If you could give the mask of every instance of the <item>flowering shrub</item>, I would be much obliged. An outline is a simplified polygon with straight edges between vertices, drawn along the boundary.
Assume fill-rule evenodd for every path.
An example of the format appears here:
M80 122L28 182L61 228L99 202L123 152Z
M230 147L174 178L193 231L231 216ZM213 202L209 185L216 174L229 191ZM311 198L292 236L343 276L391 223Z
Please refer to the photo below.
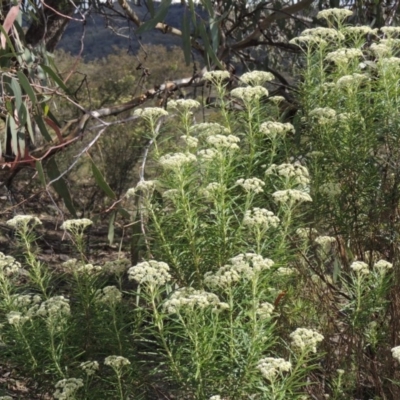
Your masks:
M399 29L345 26L351 11L329 9L317 15L328 26L306 30L291 42L302 50L304 66L298 117L288 123L281 115L282 96L270 96L267 86L274 78L271 73L259 71L244 73L237 81L237 87L227 92L231 74L226 71L207 72L203 77L217 97L220 110L213 122L197 123L196 111L202 106L196 99L169 100L165 109L151 107L135 111L135 116L143 120L152 145L151 162L144 159L140 181L125 194L128 207L134 203L134 226L140 228L140 260L132 266L128 259L105 263L87 258L85 240L91 219L67 220L61 225L79 253L63 264L61 278L38 260L36 242L41 220L32 216L15 216L7 225L16 230L20 253L16 258L0 253L0 332L9 360L31 376L45 375L55 386L54 398L79 399L116 398L153 398L156 393L167 393L169 397L200 400L282 399L301 400L312 398L396 398L400 396L397 293L396 273L399 190L399 93L400 63L397 57ZM160 137L159 124L167 118L174 121L170 138Z

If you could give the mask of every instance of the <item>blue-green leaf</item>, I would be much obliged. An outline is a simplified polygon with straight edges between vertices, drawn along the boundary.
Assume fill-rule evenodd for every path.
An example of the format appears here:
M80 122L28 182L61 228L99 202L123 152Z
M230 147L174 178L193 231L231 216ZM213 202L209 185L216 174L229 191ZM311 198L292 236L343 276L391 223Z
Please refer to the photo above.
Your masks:
M95 164L93 160L91 160L92 165L92 169L93 175L97 184L104 192L107 196L114 200L117 198L116 194L114 193L106 181L104 177L100 171Z
M154 28L157 24L157 23L162 22L165 18L169 10L172 0L162 0L161 3L157 9L157 11L152 19L149 20L142 24L136 31L137 34L141 34Z
M54 158L49 158L46 164L46 170L50 180L58 179L53 183L52 185L55 190L60 196L63 200L65 205L71 214L76 218L76 213L69 190L63 178L57 179L61 175L57 164Z

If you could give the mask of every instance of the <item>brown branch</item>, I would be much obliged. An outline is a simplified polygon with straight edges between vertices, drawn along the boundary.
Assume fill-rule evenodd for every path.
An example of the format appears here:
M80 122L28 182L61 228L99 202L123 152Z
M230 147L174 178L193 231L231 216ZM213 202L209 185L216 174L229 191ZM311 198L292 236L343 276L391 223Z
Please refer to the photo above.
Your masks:
M313 0L301 0L301 1L283 9L275 12L265 18L260 20L258 27L250 34L242 40L232 45L232 49L237 50L243 49L247 47L252 46L252 43L257 42L258 38L262 35L262 31L267 29L271 24L273 22L278 20L283 19L291 18L293 14L309 6L313 3Z

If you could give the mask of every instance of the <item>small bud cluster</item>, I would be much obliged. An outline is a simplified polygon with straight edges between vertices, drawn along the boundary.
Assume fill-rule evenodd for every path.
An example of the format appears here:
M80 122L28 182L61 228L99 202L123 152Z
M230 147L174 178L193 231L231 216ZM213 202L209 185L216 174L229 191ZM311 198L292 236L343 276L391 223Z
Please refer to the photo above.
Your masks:
M66 379L64 379L58 382L55 386L56 390L54 394L53 395L55 399L62 400L72 400L76 398L75 395L79 388L83 387L84 386L83 381L82 379L70 378Z
M269 121L261 124L260 128L260 132L264 133L267 136L272 138L276 138L278 136L283 137L285 134L290 132L293 133L295 132L295 129L293 125L289 123L282 123L273 121Z
M87 361L80 364L80 368L85 372L87 376L91 376L94 375L99 368L99 363L96 361Z
M230 259L230 264L220 267L215 273L207 272L204 277L204 281L207 286L224 288L229 287L243 279L250 280L257 274L265 270L269 270L274 265L273 261L267 258L264 258L260 255L252 253L248 253L244 254L240 254L237 256Z
M104 364L111 367L115 369L120 369L123 367L131 364L129 360L127 358L120 356L113 355L105 358Z
M176 109L180 111L188 111L192 109L196 109L200 107L200 103L198 101L191 99L179 99L177 100L172 100L168 102L168 109Z
M266 82L271 81L274 79L274 75L271 73L263 71L253 71L245 73L240 77L240 81L245 84L253 86L261 86L265 84Z
M303 328L298 328L289 335L292 341L292 345L294 349L301 351L310 351L314 353L316 352L316 348L317 344L325 338L320 334L314 330Z
M306 186L310 183L310 179L308 169L297 162L293 164L289 163L280 164L280 165L273 164L265 171L266 175L275 174L282 177L290 179L291 183L295 185Z
M228 304L219 301L218 297L214 294L200 290L196 290L190 287L185 287L179 289L172 293L169 299L165 302L163 306L164 310L169 314L173 314L177 313L181 311L187 311L191 312L195 309L204 309L212 307L213 311L223 310L224 309L229 308Z
M260 304L256 311L256 313L259 317L261 320L268 319L270 318L274 310L274 306L271 304L267 302L264 302Z
M21 268L21 264L18 262L11 256L4 255L1 251L0 254L0 274L1 274L6 277L10 277L14 275L18 274Z
M155 286L159 286L163 285L171 280L171 276L169 272L170 268L165 262L161 262L153 260L142 262L131 268L128 271L129 280L134 280L140 284L147 284Z
M275 379L277 375L283 372L288 372L292 369L292 364L288 361L281 358L267 357L259 360L257 367L260 371L264 378L271 381L271 380Z
M328 107L320 108L321 107L313 109L314 110L310 111L309 116L315 118L316 121L321 125L330 124L336 122L336 112L335 110Z
M263 229L268 229L271 227L277 227L280 221L278 217L277 217L270 211L265 209L259 208L254 208L251 210L246 211L244 217L243 222L244 226L251 227L249 228L256 227Z
M208 136L206 140L208 144L212 145L213 146L217 149L239 150L239 146L236 143L240 142L240 138L236 136L232 135L225 135L215 134L217 135L212 135Z
M368 266L369 265L364 262L360 261L354 261L350 266L351 269L358 274L367 275L370 273Z
M261 97L266 96L269 94L267 89L261 86L255 86L253 87L249 86L247 87L239 87L234 89L230 92L231 96L242 100L246 104L250 104L254 101L258 101Z
M134 112L134 116L138 116L143 118L149 121L154 121L163 116L167 116L168 112L162 108L156 107L145 107L147 108L140 109L136 109Z
M168 170L178 170L182 168L184 166L192 163L196 161L196 157L192 154L176 153L170 153L172 154L167 154L161 157L160 156L159 162L161 166Z
M16 215L16 216L6 222L8 226L9 226L17 230L25 229L30 228L30 229L36 227L34 226L42 225L42 223L39 218L29 215Z
M55 296L41 303L39 308L37 311L37 315L49 318L50 319L64 319L70 315L70 309L69 300L63 296Z
M272 196L276 202L282 203L295 202L312 202L312 200L311 196L307 193L306 192L294 189L290 189L286 190L283 190L277 191L272 194Z
M363 54L361 50L357 48L341 48L337 50L329 53L328 53L325 59L327 61L333 62L337 65L345 64L352 60L353 59L359 58L363 56Z
M101 303L113 306L121 302L122 298L122 294L120 290L115 286L108 286L101 289L97 290L96 295L96 300L100 303Z
M81 231L82 231L87 227L92 225L93 223L90 219L84 218L80 219L75 219L67 220L61 225L61 229L72 232Z
M244 179L240 179L236 181L236 185L237 185L241 186L247 193L255 192L253 193L262 193L263 191L263 186L265 186L265 183L261 180L257 178L253 177L255 178Z

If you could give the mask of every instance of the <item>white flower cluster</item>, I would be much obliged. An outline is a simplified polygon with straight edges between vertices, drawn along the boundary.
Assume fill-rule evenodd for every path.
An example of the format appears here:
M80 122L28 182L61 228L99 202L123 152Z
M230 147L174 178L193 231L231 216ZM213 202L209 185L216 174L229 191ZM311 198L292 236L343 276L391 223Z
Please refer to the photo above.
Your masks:
M0 273L5 276L8 277L18 274L21 268L21 264L15 260L12 256L8 256L0 252Z
M274 306L271 304L267 302L264 302L260 304L256 311L256 313L259 317L261 320L268 319L270 318L274 310Z
M369 265L364 262L360 261L354 261L350 266L351 269L355 272L360 274L367 275L370 273L368 266Z
M211 287L217 287L226 288L238 282L242 279L251 280L254 276L262 271L270 269L274 264L273 260L266 258L264 258L260 255L253 253L248 253L244 254L240 254L230 259L230 264L220 267L215 273L207 272L204 276L204 283Z
M275 174L286 178L290 178L291 182L296 185L306 186L310 183L310 179L308 169L299 163L289 164L291 163L286 163L278 165L273 164L265 171L266 175Z
M197 154L201 161L206 162L210 162L213 160L218 158L221 154L218 150L214 149L202 149L204 150L200 150Z
M292 345L294 349L301 351L305 351L307 350L315 353L317 344L325 338L320 334L313 330L305 328L298 328L289 335L292 341Z
M81 218L83 219L75 219L67 220L61 225L61 229L73 232L78 231L76 230L82 231L87 227L93 224L92 220L85 218Z
M190 287L185 287L179 289L172 293L169 299L164 303L163 307L165 311L169 314L177 313L181 310L185 311L187 310L191 311L196 308L201 309L212 307L213 311L221 310L229 308L228 304L219 301L218 297L214 294L200 290L196 290Z
M391 52L391 48L384 43L373 43L372 45L371 43L370 49L375 55L376 56L380 58L380 57L384 57L390 54Z
M324 108L316 108L311 111L310 112L308 116L313 117L317 120L319 124L327 124L331 123L336 122L336 111L333 109L326 107Z
M295 202L312 202L312 200L311 196L307 193L306 192L294 189L286 189L288 190L283 190L277 191L272 194L272 196L276 202L282 203Z
M271 81L274 79L274 75L271 73L263 71L254 71L245 73L240 77L240 81L244 83L245 84L253 86L261 86L265 84L266 82Z
M337 242L335 237L325 236L318 236L315 240L315 242L323 247L327 246L329 244Z
M125 258L121 258L110 261L108 261L103 265L102 269L106 272L112 274L118 275L122 275L126 273L127 269L131 266L131 262L129 259Z
M20 312L16 311L10 311L6 316L7 319L9 324L12 325L17 326L21 326L31 318L26 315L24 315Z
M217 86L221 84L226 80L230 78L230 74L229 71L206 71L208 72L204 73L203 78L207 81L208 81Z
M96 292L96 300L100 303L107 304L113 306L121 302L122 298L122 292L115 286L108 286L98 290Z
M327 41L321 37L320 36L312 35L308 34L308 35L301 34L303 35L294 38L289 41L290 44L299 45L297 46L306 45L310 46L312 45L316 45L314 44L325 46L327 45Z
M75 394L78 390L80 388L84 386L83 380L78 378L79 379L73 378L67 378L69 379L64 379L56 383L55 387L56 389L55 393L53 395L55 399L62 400L71 400L76 399Z
M358 86L369 79L366 75L355 73L351 74L353 75L345 75L338 79L337 83L336 81L336 86L339 88L347 88L356 87Z
M7 396L0 396L0 400L12 400L14 399L10 396L6 395Z
M216 395L212 396L208 399L211 400L222 400L221 397L222 396Z
M166 199L174 201L175 200L179 197L179 193L178 189L169 189L162 193L162 197Z
M127 358L120 356L113 355L105 358L104 364L111 367L115 369L120 369L123 367L131 364L129 360Z
M260 371L264 378L271 381L279 374L283 372L288 372L292 369L292 364L288 361L281 358L266 357L258 361L257 367Z
M349 62L350 60L358 58L363 56L363 54L361 50L357 48L341 48L337 50L329 53L328 53L325 59L326 61L330 61L336 64L336 65L345 64Z
M165 169L174 170L178 170L184 166L185 165L190 164L196 161L196 156L192 154L176 153L170 153L160 157L159 162Z
M258 227L262 229L267 229L271 227L277 227L280 221L278 217L277 217L270 211L265 209L259 208L254 208L251 210L246 211L244 216L243 223L245 226L252 227Z
M260 132L264 133L265 135L269 137L274 138L278 136L282 136L283 137L286 133L290 132L294 133L295 129L293 125L289 123L282 123L273 121L269 121L261 124L260 128Z
M140 109L136 109L134 112L134 116L138 116L143 118L149 121L154 121L163 116L167 116L168 112L162 108L158 107L145 107L147 108Z
M231 132L227 128L217 123L200 123L191 126L190 130L195 132L198 136L205 137L210 136L208 135L223 134L228 134Z
M318 233L316 229L314 228L299 228L296 230L296 234L300 237L304 239L308 239L310 236Z
M62 319L68 317L70 314L70 309L69 300L63 296L55 296L41 303L39 308L37 311L37 315L45 317L52 319Z
M37 304L41 302L41 296L36 294L36 295L32 294L29 294L25 295L16 295L12 296L12 302L13 306L20 310L26 310L32 306Z
M336 21L341 21L352 15L353 15L353 11L346 9L332 8L320 11L317 15L317 19L324 19L328 21L332 19Z
M95 265L91 264L83 264L85 265L78 266L76 270L78 272L83 274L87 274L89 275L98 273L102 271L102 267L100 266Z
M142 193L147 196L152 194L156 185L156 181L154 180L147 180L141 179L137 184L135 188L131 188L127 190L126 196L129 198L135 197L136 194L141 192Z
M198 145L198 139L194 137L187 135L183 135L182 137L181 135L181 140L184 141L187 146L187 147L192 148L196 148Z
M270 96L268 100L273 103L277 105L282 102L286 100L285 99L283 96L272 96L271 98Z
M153 260L142 262L135 266L131 267L128 271L129 280L134 280L140 284L147 284L157 286L163 285L171 280L171 276L169 272L170 269L167 263Z
M393 37L399 34L400 34L400 27L396 26L383 26L385 27L381 27L380 29L385 35L389 37Z
M400 346L397 346L391 349L392 355L392 357L396 359L399 363L400 361Z
M42 223L39 218L29 215L16 215L16 216L6 222L7 225L13 228L18 230L20 229L33 228L38 225L42 225Z
M215 134L217 135L212 135L208 136L206 140L208 144L212 145L213 146L218 149L222 149L235 150L239 149L239 147L236 143L240 142L240 138L236 136L232 135L227 135L227 136L219 134Z
M331 198L339 196L341 193L341 185L338 183L332 182L328 182L326 183L321 185L319 188L320 193L321 193ZM339 113L338 118L340 115L344 115Z
M231 96L242 100L247 104L249 104L254 101L258 101L261 97L266 96L269 94L267 89L261 86L255 86L253 87L249 86L247 87L239 87L234 89L230 92Z
M180 111L187 111L192 109L196 109L200 107L200 103L198 101L191 99L179 99L177 100L170 100L168 103L168 108L176 109Z
M298 271L293 268L287 267L280 267L276 270L276 274L280 276L290 276L296 274L297 272Z
M380 260L374 264L374 267L379 273L384 274L390 270L393 269L393 264L385 260Z
M253 193L262 193L263 191L263 186L265 186L264 182L258 178L254 177L255 178L241 179L240 179L236 181L236 185L237 185L241 186L247 193L255 192Z
M85 372L87 376L91 376L94 375L99 368L99 363L96 361L85 361L87 362L83 362L80 364L80 368Z
M364 36L368 34L373 34L377 33L377 29L373 29L369 26L347 26L349 27L345 27L343 30L345 34L353 35L357 37L360 36Z
M329 40L344 40L345 38L343 34L337 30L332 28L318 27L316 28L312 28L304 30L301 34L301 36L309 36L318 37L322 39Z
M201 194L208 200L212 201L216 199L218 194L226 191L226 186L220 183L216 182L210 182L206 187L201 190Z
M397 68L400 67L400 58L396 57L388 57L386 58L382 58L380 61L380 65L382 65L384 67L389 67L387 68L393 67Z

